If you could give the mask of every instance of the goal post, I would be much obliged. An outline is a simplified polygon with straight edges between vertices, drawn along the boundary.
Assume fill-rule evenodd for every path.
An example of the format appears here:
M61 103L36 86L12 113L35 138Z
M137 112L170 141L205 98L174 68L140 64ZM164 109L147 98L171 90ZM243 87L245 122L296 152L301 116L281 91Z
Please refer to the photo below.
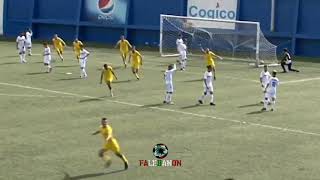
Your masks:
M187 46L189 55L201 55L200 48L208 48L227 59L238 61L245 61L258 67L264 64L273 65L277 65L278 63L276 52L277 47L268 41L264 36L260 28L260 22L215 19L167 15L162 14L160 17L160 40L159 47L160 55L164 57L173 56L178 56L176 45L176 39L180 33L183 37L184 42Z

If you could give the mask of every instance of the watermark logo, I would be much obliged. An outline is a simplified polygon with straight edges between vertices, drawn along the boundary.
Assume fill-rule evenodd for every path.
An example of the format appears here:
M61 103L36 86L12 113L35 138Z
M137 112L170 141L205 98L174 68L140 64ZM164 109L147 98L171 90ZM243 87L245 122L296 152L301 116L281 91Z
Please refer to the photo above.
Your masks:
M165 158L168 154L168 147L164 144L156 144L153 149L153 153L156 158L161 159Z
M143 167L181 167L182 165L182 160L172 159L174 160L165 159L167 156L169 151L167 146L165 144L159 143L160 144L156 144L153 148L153 155L158 159L150 160L139 160L139 165Z

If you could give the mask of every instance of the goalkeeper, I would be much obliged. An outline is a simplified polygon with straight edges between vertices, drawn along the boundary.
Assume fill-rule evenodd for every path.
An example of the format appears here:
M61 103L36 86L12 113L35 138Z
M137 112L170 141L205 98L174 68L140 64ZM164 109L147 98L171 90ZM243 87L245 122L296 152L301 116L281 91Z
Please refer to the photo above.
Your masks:
M281 61L281 65L283 70L283 73L286 73L287 71L285 67L286 66L287 66L289 71L297 72L301 72L299 70L295 69L292 68L292 59L290 54L287 48L285 48L284 50L283 48L284 56Z
M206 62L206 66L208 67L209 66L213 67L212 68L214 80L216 79L216 72L215 59L218 58L221 60L223 59L222 57L217 55L211 51L210 50L208 47L205 51L201 46L201 50L204 54L204 58Z

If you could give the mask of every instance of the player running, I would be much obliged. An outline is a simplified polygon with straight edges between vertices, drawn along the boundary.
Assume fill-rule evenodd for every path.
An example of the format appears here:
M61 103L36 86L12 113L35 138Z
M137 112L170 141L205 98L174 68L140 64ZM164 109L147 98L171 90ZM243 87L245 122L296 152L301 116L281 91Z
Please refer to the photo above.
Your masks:
M283 71L283 73L286 73L287 71L285 67L286 64L288 66L288 70L290 71L299 72L301 71L292 68L292 59L290 54L287 48L285 48L284 50L283 48L284 55L283 60L282 58L281 64Z
M221 60L223 59L223 58L217 55L211 51L210 50L208 47L205 51L202 47L201 50L204 54L204 59L206 60L207 66L211 66L212 68L214 80L216 79L216 72L215 59L218 58Z
M22 63L26 63L27 61L25 59L25 51L26 51L25 47L26 39L24 33L20 33L20 34L16 39L16 47L18 51L20 59L21 64Z
M54 47L59 56L62 62L63 61L64 61L63 55L64 49L66 45L66 44L60 37L59 38L57 34L55 34L53 39L52 40Z
M44 65L46 68L46 72L49 73L52 71L51 62L51 50L47 43L43 43L44 49L43 55L44 59Z
M213 67L211 66L207 66L207 70L204 74L203 80L204 84L204 94L200 97L199 101L198 99L199 104L203 104L205 97L209 95L209 93L211 98L210 103L210 105L215 106L214 100L213 89L213 75L212 70L213 72Z
M262 111L267 111L268 109L268 105L271 105L271 111L274 111L275 102L276 100L276 96L277 88L279 84L279 79L276 77L277 71L274 70L272 73L272 76L269 81L264 91L266 96L265 95L264 108L263 106ZM271 99L271 103L270 101Z
M118 79L115 73L114 72L112 67L106 64L104 64L103 67L103 69L101 73L100 80L100 84L102 84L102 82L103 78L108 87L109 88L111 97L115 96L113 94L113 90L111 85L113 81L114 77L116 79Z
M104 158L105 155L106 157L106 152L110 150L114 152L116 156L117 156L124 162L125 168L126 169L128 169L128 161L126 157L121 153L120 147L117 140L113 136L113 130L108 121L107 118L102 118L101 121L101 125L99 129L91 135L94 135L101 134L103 138L104 142L103 148L99 151L99 156L100 158Z
M120 49L120 54L123 61L123 63L126 69L127 65L126 60L129 53L129 51L132 47L128 40L127 41L123 35L120 38L120 39L117 43L115 47L116 49L119 45Z
M83 45L78 46L80 47L80 58L79 56L80 64L80 78L86 78L88 76L86 72L86 68L87 58L90 54L86 49L85 50Z
M262 89L264 95L263 97L264 99L265 95L264 91L271 77L271 75L268 71L268 66L266 65L264 65L264 69L260 74L260 81ZM262 100L261 103L264 103L264 100Z
M80 58L80 50L81 52L80 48L81 50L80 46L83 46L83 43L79 40L76 38L73 43L73 49L76 56L77 61L79 62Z
M172 64L170 65L169 65L167 70L166 70L164 74L164 78L166 86L166 91L165 100L163 101L164 105L165 103L168 104L175 104L172 102L173 90L174 92L173 83L173 75L176 70L176 64Z
M135 45L134 47L133 45L132 50L130 54L128 62L130 63L132 57L132 71L135 76L137 79L138 80L140 79L139 74L139 70L142 65L142 56L140 52L136 50Z
M30 28L25 32L26 38L26 47L28 51L28 55L31 56L32 54L32 39L33 33L31 29Z

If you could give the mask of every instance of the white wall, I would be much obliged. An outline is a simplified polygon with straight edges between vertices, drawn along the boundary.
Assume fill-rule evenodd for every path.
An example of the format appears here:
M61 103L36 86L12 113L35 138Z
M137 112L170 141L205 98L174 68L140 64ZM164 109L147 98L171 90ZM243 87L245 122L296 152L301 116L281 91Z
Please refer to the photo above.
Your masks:
M0 0L0 35L4 34L3 33L3 12L4 0Z

